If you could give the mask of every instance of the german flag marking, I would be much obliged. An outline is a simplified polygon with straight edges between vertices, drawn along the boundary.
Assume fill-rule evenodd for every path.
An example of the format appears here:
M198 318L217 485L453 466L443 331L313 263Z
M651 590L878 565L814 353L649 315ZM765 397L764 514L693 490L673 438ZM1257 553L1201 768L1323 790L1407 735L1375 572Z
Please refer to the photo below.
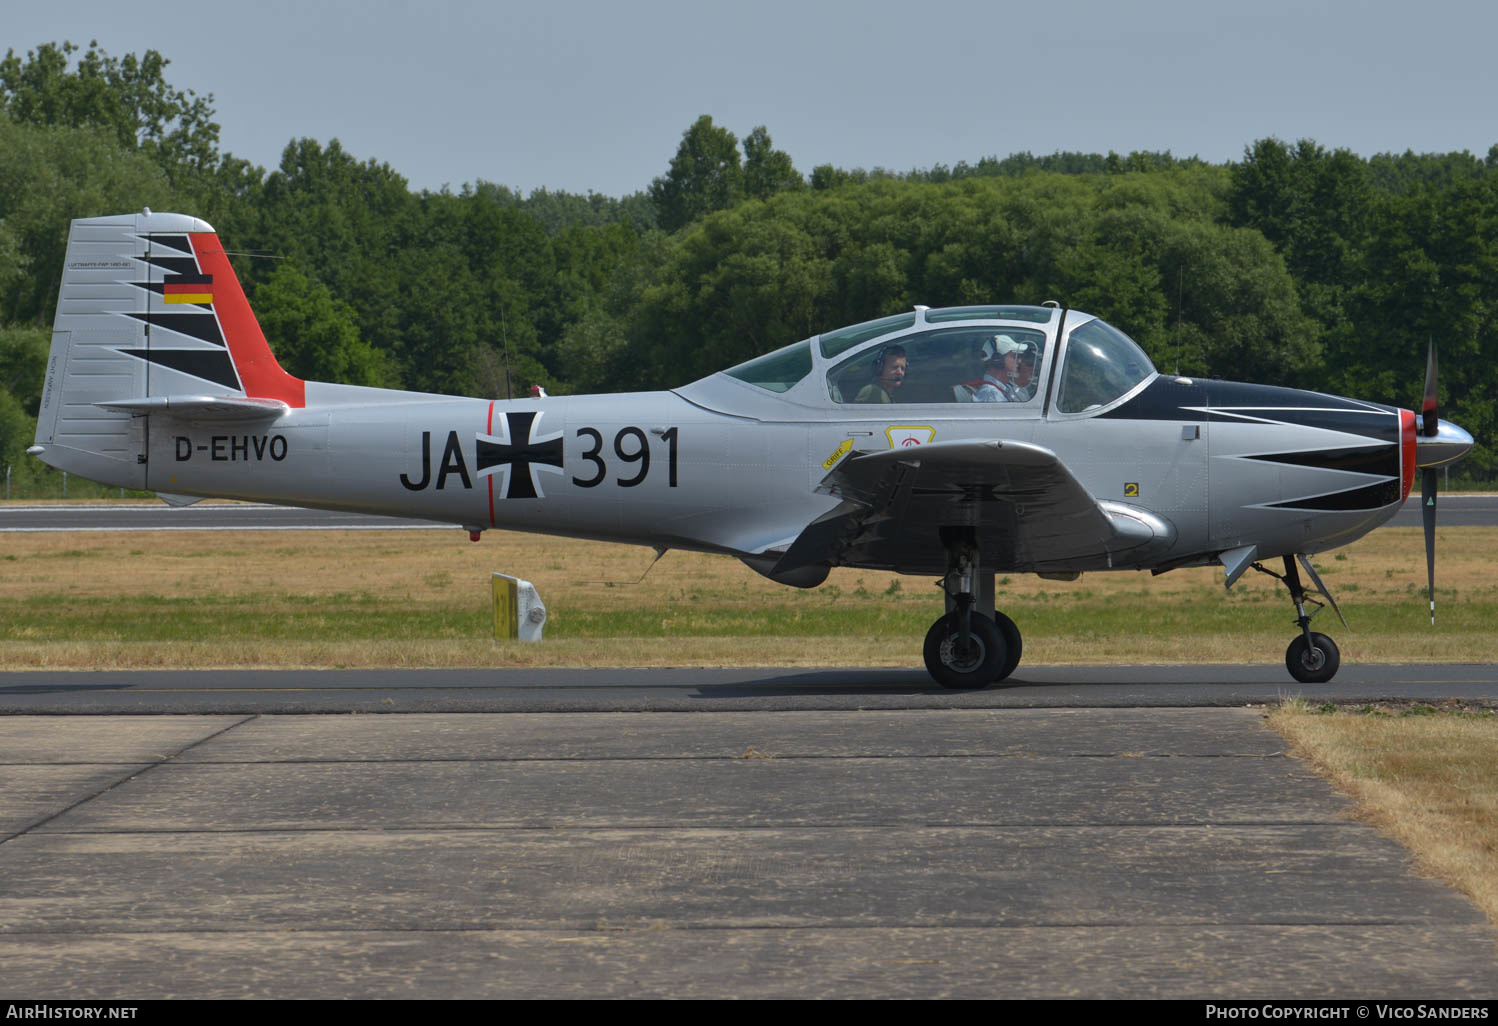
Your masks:
M182 276L188 279L163 283L163 298L165 303L184 303L204 305L212 305L214 292L211 275Z

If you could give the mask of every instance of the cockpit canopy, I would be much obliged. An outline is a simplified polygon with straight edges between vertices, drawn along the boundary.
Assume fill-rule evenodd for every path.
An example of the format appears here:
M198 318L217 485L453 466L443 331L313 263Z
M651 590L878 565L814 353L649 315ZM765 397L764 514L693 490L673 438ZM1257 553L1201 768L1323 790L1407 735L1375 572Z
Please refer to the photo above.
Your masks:
M1003 392L1006 402L1042 405L1049 377L1057 363L1056 331L1063 331L1058 377L1051 401L1059 414L1083 414L1111 404L1156 372L1146 353L1123 332L1088 314L1049 307L1013 306L972 306L931 310L923 308L850 326L800 341L726 370L725 375L774 393L797 392L802 401L850 406L862 403L949 404L983 401L985 387ZM885 368L899 362L901 382L885 386L881 396L878 382ZM825 384L825 392L812 388L813 371Z

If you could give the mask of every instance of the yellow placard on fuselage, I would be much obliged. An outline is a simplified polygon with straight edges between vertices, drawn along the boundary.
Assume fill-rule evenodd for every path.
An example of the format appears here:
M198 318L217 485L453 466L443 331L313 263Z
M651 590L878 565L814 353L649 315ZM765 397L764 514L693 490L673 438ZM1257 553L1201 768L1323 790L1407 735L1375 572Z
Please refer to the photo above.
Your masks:
M852 449L853 440L850 438L844 440L834 451L822 465L823 470L829 470Z

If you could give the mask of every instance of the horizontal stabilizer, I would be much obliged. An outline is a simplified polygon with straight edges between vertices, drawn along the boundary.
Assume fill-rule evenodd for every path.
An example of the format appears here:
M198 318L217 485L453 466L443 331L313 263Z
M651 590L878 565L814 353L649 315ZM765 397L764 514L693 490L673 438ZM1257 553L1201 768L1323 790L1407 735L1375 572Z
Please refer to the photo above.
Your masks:
M187 419L207 419L240 421L277 419L291 408L286 402L276 399L236 396L177 395L95 402L98 407L137 414L164 414Z

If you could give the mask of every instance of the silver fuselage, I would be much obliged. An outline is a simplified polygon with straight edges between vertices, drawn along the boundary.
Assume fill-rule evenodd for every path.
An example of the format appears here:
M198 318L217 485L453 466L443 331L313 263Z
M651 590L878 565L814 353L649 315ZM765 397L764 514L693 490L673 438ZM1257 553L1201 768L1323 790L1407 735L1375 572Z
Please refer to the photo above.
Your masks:
M1112 405L1082 414L1061 414L1042 401L1020 406L975 404L854 406L818 400L815 373L805 394L775 394L721 374L674 391L502 401L407 395L309 382L306 408L291 410L272 424L193 421L152 414L144 438L144 487L169 493L220 496L449 521L472 530L499 528L750 556L784 549L808 523L835 507L837 499L818 490L835 455L890 449L905 428L918 428L927 441L997 438L1049 448L1094 497L1145 512L1169 524L1169 543L1024 566L986 559L996 571L1053 571L1167 567L1211 562L1222 551L1254 543L1263 557L1321 550L1350 542L1393 516L1407 493L1400 410L1296 390L1152 375ZM866 564L910 573L940 574L944 558L937 546L914 547L907 557ZM1045 496L1035 496L1030 513L1044 516Z

